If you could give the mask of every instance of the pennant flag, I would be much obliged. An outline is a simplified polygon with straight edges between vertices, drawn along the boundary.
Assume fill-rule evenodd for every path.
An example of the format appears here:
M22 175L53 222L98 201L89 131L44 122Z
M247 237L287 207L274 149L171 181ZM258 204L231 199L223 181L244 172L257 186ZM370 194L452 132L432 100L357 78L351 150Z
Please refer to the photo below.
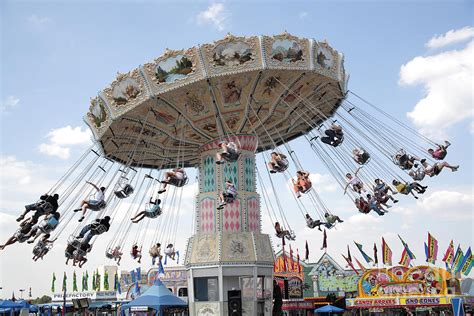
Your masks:
M327 236L326 229L324 229L323 236L323 243L321 249L322 250L324 249L326 252L327 246Z
M159 260L158 271L158 276L160 277L164 276L165 272L164 268L162 264L161 260Z
M426 262L431 263L430 258L428 246L425 241L424 246L425 254L426 258Z
M362 270L363 273L366 269L356 257L354 257L355 260L360 270Z
M284 266L283 266L285 273L287 270L286 253L285 250L285 238L282 238L282 250Z
M399 264L400 264L406 267L409 267L411 259L410 258L405 248L402 253L402 255Z
M305 248L305 260L309 260L309 248L307 240L306 239Z
M78 290L77 283L77 279L75 271L73 273L73 292L77 292Z
M406 250L408 257L409 255L410 260L416 259L415 255L412 252L409 248L407 243L405 242L404 241L400 236L399 234L398 236L403 245L405 250Z
M444 262L448 265L452 265L454 258L454 246L453 241L452 239L442 260Z
M426 261L433 263L431 264L434 264L436 263L438 252L438 242L429 232L428 235L428 248L429 260Z
M51 292L54 293L55 291L55 285L56 277L54 272L53 271L52 281L51 288Z
M64 272L63 279L62 290L63 292L66 291L67 285L67 279L66 272Z
M32 295L32 290L30 286L29 291L29 296L31 299Z
M138 267L137 266L136 271L137 282L141 282L141 269L142 268Z
M180 250L176 251L176 257L177 255L176 264L179 264L179 259L180 255L179 251Z
M121 294L121 286L119 280L118 273L116 270L114 277L114 290L120 294Z
M352 260L347 257L346 257L342 254L341 254L347 263L349 267L351 267L352 270L358 275L359 275L359 272L355 269L353 265Z
M384 265L388 265L391 266L392 264L392 252L388 245L385 241L383 237L382 238L382 259Z
M298 247L297 249L297 261L298 269L298 273L301 273L300 259Z
M100 291L101 287L101 277L97 269L96 274L97 274L96 277L96 290L99 291Z
M104 273L104 290L109 290L109 286L108 275L107 269Z
M469 247L465 254L463 259L461 263L460 262L458 271L462 272L462 271L466 265L467 261L469 261L471 256L472 256L471 247Z
M473 260L473 255L472 257L471 249L469 248L465 256L467 258L462 268L461 269L462 274L467 275L465 276L469 275L470 272L473 266L474 261ZM468 257L468 253L469 251L469 255Z
M85 276L84 290L87 291L88 291L88 280L89 276L87 271L86 269Z
M374 244L374 249L373 247L374 253L374 265L377 265L378 263L378 258L377 254L378 252L377 247L375 242Z
M457 270L458 266L463 259L463 252L459 245L458 245L451 269L454 273L458 272Z
M293 251L291 245L291 244L289 245L290 251L290 263L293 271L294 266L294 262Z
M352 264L352 259L349 247L347 244L347 258Z
M93 272L92 283L92 290L95 291L96 289L96 276L95 272Z
M367 263L373 262L373 259L371 258L364 252L362 248L363 246L360 244L354 241L355 244L364 258Z

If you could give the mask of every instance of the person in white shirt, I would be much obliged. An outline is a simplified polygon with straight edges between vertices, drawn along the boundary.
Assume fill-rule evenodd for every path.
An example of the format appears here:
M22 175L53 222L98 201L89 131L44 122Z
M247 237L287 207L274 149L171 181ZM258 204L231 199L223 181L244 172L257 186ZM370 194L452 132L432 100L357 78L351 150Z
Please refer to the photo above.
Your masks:
M100 187L100 188L96 185L90 182L85 182L93 186L96 190L96 192L94 196L94 199L87 200L83 200L81 203L81 208L73 210L76 212L82 211L82 216L79 220L79 222L83 222L82 221L85 217L85 216L87 209L98 210L100 209L100 205L103 205L105 201L105 192L106 188L104 187Z
M347 173L346 175L347 183L344 190L344 193L346 193L348 187L351 186L352 190L360 194L361 194L363 190L365 193L364 185L362 181L357 177L357 173L360 171L361 167L359 167L356 171L354 175L350 174L352 173Z

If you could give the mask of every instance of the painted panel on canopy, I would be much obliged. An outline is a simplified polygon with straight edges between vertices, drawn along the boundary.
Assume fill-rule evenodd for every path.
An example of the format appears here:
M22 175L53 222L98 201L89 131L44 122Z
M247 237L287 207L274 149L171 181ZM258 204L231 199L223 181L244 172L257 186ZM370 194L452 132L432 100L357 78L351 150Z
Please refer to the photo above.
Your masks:
M253 87L253 83L257 76L257 72L248 72L240 74L222 77L214 78L211 79L211 83L213 87L213 90L219 110L223 113L229 109L243 109L245 105L249 102L249 98Z
M114 112L114 116L116 117L124 113L138 105L148 97L145 88L144 80L137 68L126 74L119 73L114 81L103 92L111 106L111 110Z
M261 68L261 60L259 48L258 37L238 37L228 34L224 39L214 42L214 44L206 44L202 46L206 67L210 75L227 73L252 69Z
M304 68L309 69L309 41L306 39L301 39L285 32L280 35L276 35L272 37L264 36L263 39L266 55L266 61L269 68L275 67L296 68Z
M315 70L320 73L329 77L334 78L338 77L336 73L337 69L338 59L339 57L337 52L333 49L325 42L318 42L314 44L314 54L313 52L314 60Z
M155 94L159 94L169 90L181 87L202 78L202 71L197 48L194 47L186 50L166 50L164 54L153 61L144 65L143 69L149 79L152 89Z
M178 90L174 90L166 92L163 97L178 108L179 108L182 113L186 113L187 117L191 119L193 122L202 119L213 116L214 112L212 108L212 101L207 81L200 81L184 87L182 87Z

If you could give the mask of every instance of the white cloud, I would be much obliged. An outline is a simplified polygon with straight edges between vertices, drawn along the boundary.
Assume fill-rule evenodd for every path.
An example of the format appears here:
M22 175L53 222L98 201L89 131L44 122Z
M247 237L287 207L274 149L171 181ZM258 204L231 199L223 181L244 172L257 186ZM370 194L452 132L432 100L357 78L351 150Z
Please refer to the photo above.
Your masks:
M401 66L399 83L403 85L423 85L426 91L425 97L419 101L411 112L406 114L420 130L428 136L438 138L445 137L446 129L455 124L473 116L473 110L472 106L473 98L472 88L473 80L473 66L474 42L470 41L463 49L446 51L432 56L420 56L416 57L407 63Z
M451 30L442 35L436 36L430 39L425 45L426 47L434 49L444 47L452 44L457 43L468 40L474 36L474 28L467 26L457 30Z
M54 156L58 157L62 159L68 159L70 156L70 147L73 146L90 144L91 140L91 133L89 129L82 130L82 127L78 127L72 128L70 125L65 127L59 128L51 130L46 136L48 139L48 143L44 143L40 144L38 149L42 153L50 156Z
M299 18L301 19L305 19L308 15L308 13L303 11L304 12L300 12L299 14Z
M34 27L40 29L44 29L52 20L49 18L45 16L40 16L36 14L31 14L27 19L28 22Z
M333 192L337 191L337 183L332 176L328 174L312 173L309 177L314 189L319 193L322 192ZM292 183L291 178L289 178L287 184L290 189L293 187ZM296 181L296 177L292 177L295 179Z
M205 10L198 13L197 17L197 21L199 25L206 24L211 24L215 26L219 31L223 31L225 29L229 16L230 15L228 11L225 7L223 3L213 3Z
M20 100L18 97L11 95L4 100L0 103L0 112L6 112L17 107L20 101Z

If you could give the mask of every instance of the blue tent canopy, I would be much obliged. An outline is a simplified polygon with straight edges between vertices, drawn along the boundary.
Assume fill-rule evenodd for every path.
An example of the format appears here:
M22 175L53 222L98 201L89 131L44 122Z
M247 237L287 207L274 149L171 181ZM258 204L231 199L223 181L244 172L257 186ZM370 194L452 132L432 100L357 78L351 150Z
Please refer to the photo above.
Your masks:
M156 279L154 285L148 289L139 297L122 306L122 310L129 309L132 307L145 306L151 307L156 310L160 310L167 307L171 307L175 306L177 307L181 306L183 307L188 305L186 302L176 296L168 289L167 289L159 279Z
M344 309L330 305L326 305L326 306L321 307L314 310L314 312L319 313L341 313L345 310Z

